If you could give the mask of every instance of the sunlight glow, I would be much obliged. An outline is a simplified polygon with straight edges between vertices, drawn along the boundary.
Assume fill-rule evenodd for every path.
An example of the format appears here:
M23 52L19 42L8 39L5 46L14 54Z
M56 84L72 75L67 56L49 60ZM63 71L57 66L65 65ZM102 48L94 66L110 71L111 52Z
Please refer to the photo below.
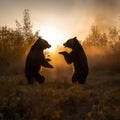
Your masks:
M62 44L64 38L64 34L61 34L63 33L59 30L55 28L51 27L46 27L42 29L41 28L39 35L40 33L40 35L43 39L47 40L50 45L51 43L51 47L50 50L52 51L56 50L57 46Z

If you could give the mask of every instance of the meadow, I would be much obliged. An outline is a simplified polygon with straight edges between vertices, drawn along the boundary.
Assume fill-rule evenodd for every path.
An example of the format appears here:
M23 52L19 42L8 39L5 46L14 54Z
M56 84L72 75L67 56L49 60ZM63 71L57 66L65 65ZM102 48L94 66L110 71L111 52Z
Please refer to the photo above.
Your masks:
M109 71L98 71L96 72L90 72L88 76L87 81L85 85L76 84L72 84L70 80L65 80L61 79L61 81L57 81L57 79L52 81L52 83L50 79L47 79L45 83L40 85L36 82L32 85L28 85L26 79L23 74L15 75L4 76L0 76L0 120L119 120L120 118L120 97L119 93L120 89L119 84L120 86L120 74L119 72Z

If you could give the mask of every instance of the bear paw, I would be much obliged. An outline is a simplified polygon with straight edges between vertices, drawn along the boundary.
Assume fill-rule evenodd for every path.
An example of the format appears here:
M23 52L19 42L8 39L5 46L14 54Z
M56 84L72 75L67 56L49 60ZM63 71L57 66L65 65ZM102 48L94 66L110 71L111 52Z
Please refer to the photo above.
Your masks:
M59 54L63 54L63 55L67 53L66 51L61 51L63 52L58 52Z

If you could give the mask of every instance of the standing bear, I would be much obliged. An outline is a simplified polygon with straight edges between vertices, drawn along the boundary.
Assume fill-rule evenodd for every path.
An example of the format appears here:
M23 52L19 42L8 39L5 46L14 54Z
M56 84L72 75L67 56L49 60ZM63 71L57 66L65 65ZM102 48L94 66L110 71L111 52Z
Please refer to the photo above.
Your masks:
M86 82L86 78L88 74L89 69L88 66L87 58L85 53L81 45L77 39L76 37L72 38L68 40L67 41L67 42L63 44L64 46L72 49L73 50L69 53L65 52L67 51L59 52L60 55L61 53L64 57L67 63L69 64L73 63L74 67L74 73L72 77L72 81L73 83L78 81L80 84L84 84Z
M45 59L45 54L44 56L43 50L44 50L51 47L51 45L45 40L40 37L39 38L32 46L26 58L25 69L25 75L27 79L29 84L32 84L33 83L33 79L36 79L39 83L43 83L45 79L44 76L43 76L39 74L39 70L41 69L41 65L42 66L49 68L53 68L53 66L47 62L51 61L49 60L51 59Z

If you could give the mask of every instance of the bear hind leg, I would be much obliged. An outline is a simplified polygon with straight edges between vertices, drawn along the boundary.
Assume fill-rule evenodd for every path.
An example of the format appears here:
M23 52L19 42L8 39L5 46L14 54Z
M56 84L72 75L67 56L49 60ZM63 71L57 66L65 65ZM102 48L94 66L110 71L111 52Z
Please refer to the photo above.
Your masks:
M74 73L72 77L72 83L74 83L78 81L77 77L77 73Z
M79 75L78 83L79 82L81 84L85 84L86 83L86 79L87 75L84 74L86 73L81 72Z
M74 83L78 81L80 84L85 84L86 80L86 76L83 72L83 71L79 72L75 72L72 77L72 83Z
M38 73L35 75L35 78L38 82L39 84L44 83L45 79L44 76L43 76Z
M33 84L34 80L32 79L34 79L32 75L31 74L27 74L24 76L26 76L28 83L29 84Z

